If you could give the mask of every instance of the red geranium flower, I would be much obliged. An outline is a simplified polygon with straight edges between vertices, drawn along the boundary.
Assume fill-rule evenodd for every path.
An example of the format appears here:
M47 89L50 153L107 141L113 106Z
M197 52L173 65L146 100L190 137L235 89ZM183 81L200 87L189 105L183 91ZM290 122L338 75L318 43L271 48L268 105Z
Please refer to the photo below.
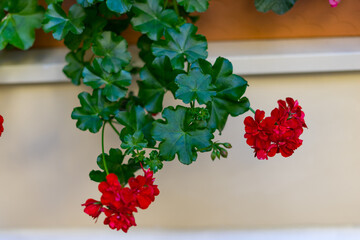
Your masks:
M154 183L153 172L150 170L144 170L144 176L138 176L135 178L130 178L128 184L129 182L130 187L122 187L116 175L112 173L106 176L106 181L100 183L98 189L102 194L100 202L89 198L82 206L85 206L84 212L95 218L99 216L101 212L105 213L106 217L104 221L104 225L109 225L110 229L122 230L126 233L131 226L136 226L135 219L133 213L137 211L137 207L144 209L146 209L159 193L157 186L152 183Z
M265 111L256 110L255 115L255 119L248 117L244 120L246 134L244 136L247 140L247 144L253 148L257 158L261 160L274 156L276 153L280 153L284 157L290 157L298 147L302 145L302 140L299 138L303 131L303 128L307 127L304 119L305 115L297 101L295 101L291 98L286 98L286 101L280 99L278 102L279 107L272 110L270 117L265 117Z
M144 176L140 176L140 175L135 178L130 178L129 180L129 184L130 188L134 191L136 200L137 202L137 206L141 208L141 209L145 209L155 200L155 196L159 195L159 191L157 185L153 184L155 179L153 177L153 172L149 169L145 171L143 168L144 174Z
M0 136L1 136L4 130L3 124L4 120L2 116L0 114Z
M93 199L89 199L81 206L85 206L84 212L95 219L97 219L103 210L103 208L101 202L97 201Z

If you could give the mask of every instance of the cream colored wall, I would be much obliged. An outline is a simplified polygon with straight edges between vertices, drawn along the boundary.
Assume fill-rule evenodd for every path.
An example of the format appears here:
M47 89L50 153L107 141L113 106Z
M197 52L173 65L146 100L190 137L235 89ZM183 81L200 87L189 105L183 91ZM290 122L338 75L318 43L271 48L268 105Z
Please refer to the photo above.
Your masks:
M247 94L254 108L260 107L269 112L276 104L277 99L291 96L299 100L306 114L306 119L309 129L303 134L304 144L288 159L276 157L266 161L257 160L243 138L244 131L243 120L247 115L229 119L228 124L219 140L229 140L233 145L228 159L212 162L208 155L202 155L190 166L184 166L176 161L166 163L163 170L156 175L156 182L159 186L161 193L147 211L141 210L135 215L138 225L144 227L177 228L258 228L341 225L360 225L360 127L360 73L334 73L328 74L253 76L247 78L250 85ZM88 180L88 172L95 167L96 156L101 152L99 134L95 135L77 130L70 116L73 107L78 105L77 94L81 88L66 84L45 84L41 85L24 85L0 86L0 113L5 117L5 131L0 140L0 228L102 227L101 220L95 225L90 217L83 214L81 205L88 197L99 198L97 184ZM108 131L106 139L107 147L119 145L115 135Z

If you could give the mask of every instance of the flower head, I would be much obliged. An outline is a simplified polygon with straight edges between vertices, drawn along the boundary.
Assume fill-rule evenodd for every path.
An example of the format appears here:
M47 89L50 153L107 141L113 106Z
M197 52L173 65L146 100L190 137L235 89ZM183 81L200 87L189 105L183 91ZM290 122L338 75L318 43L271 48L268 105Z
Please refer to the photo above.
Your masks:
M282 100L278 100L278 108L273 109L270 117L265 117L265 111L256 110L254 118L250 117L245 118L244 122L245 126L245 134L244 136L247 140L247 144L253 148L257 158L261 160L268 159L268 157L273 157L276 153L280 153L284 157L290 157L298 147L302 145L302 140L299 138L303 131L303 128L307 128L307 126L304 119L305 115L299 103L291 98L286 98L286 101Z
M4 130L3 124L4 120L2 116L0 114L0 136L1 136Z
M105 217L104 224L109 226L112 229L121 230L125 232L132 226L136 226L135 219L133 213L137 212L137 208L146 209L155 199L159 192L157 185L153 185L154 181L152 170L144 170L144 176L138 176L135 178L130 178L128 182L130 187L122 187L116 174L111 173L107 175L106 180L100 183L98 187L99 191L102 193L101 200L97 201L89 198L82 206L85 206L84 212L96 219L104 211Z
M89 199L81 206L85 206L84 212L95 219L97 219L103 210L103 208L101 202L97 201L93 199Z
M331 7L335 7L339 4L341 0L329 0L329 5L330 3Z
M129 181L129 185L132 191L134 192L137 204L137 206L141 208L141 209L145 209L155 200L155 196L159 195L159 191L157 185L153 184L155 179L153 177L153 173L150 169L146 170L143 169L144 173L144 177L140 175L135 178L130 178Z

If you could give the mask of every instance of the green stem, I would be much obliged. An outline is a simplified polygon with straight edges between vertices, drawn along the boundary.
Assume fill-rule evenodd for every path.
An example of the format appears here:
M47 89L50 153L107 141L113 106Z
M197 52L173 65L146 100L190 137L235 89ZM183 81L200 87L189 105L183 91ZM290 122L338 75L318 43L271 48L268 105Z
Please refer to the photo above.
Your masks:
M109 175L109 173L106 162L105 158L104 145L104 134L106 122L104 122L102 130L102 159L103 161L104 169L107 175Z
M180 15L180 13L179 12L177 0L173 0L174 10L179 17Z
M168 4L168 0L165 0L164 3L164 8L165 10Z
M156 147L145 147L148 149L154 149L158 150L160 148Z
M255 110L250 107L249 106L250 111L255 114Z
M120 132L116 129L111 121L109 121L109 123L110 125L117 134L120 138Z
M95 54L93 54L89 60L90 63L92 63L95 57Z
M191 101L190 104L191 108L194 108L195 106L195 101Z

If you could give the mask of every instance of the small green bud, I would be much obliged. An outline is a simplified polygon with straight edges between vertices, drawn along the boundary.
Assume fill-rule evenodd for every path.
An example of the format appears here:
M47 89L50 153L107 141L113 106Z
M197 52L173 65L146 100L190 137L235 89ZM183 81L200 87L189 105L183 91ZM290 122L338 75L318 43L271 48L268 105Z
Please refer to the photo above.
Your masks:
M232 148L232 145L229 143L224 143L223 146L228 149Z
M216 154L214 150L211 154L211 159L214 161L216 157Z
M220 153L222 157L227 158L228 154L227 150L223 149L221 149Z
M219 160L221 155L220 154L220 150L216 150L215 153L216 151L216 155Z

